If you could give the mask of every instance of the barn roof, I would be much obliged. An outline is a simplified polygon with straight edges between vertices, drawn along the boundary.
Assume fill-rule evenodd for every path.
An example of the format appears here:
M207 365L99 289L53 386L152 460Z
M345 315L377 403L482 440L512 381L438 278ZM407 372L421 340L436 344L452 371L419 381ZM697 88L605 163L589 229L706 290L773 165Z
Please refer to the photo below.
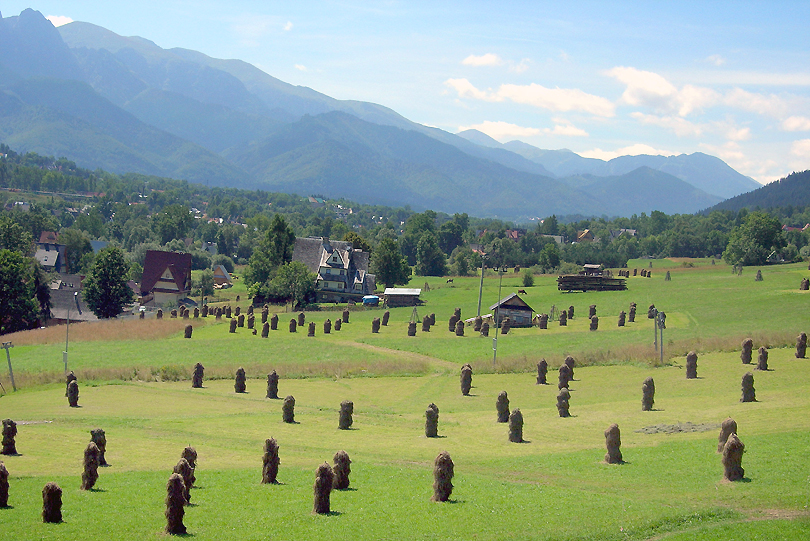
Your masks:
M144 293L151 291L155 286L163 273L168 268L179 291L185 291L187 287L186 281L190 278L192 258L191 254L172 252L149 250L146 254L143 271L141 288Z
M534 312L534 310L521 298L516 293L512 293L498 302L489 307L490 311L500 306L503 307L509 307L528 310Z

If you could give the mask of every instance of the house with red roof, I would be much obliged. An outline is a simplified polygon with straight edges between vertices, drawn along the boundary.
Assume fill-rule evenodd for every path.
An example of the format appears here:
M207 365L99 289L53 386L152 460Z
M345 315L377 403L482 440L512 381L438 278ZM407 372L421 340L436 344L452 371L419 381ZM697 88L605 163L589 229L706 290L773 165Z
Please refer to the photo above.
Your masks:
M172 252L149 250L146 254L141 284L141 304L155 306L178 305L181 299L189 297L191 290L191 272L192 258L191 254Z

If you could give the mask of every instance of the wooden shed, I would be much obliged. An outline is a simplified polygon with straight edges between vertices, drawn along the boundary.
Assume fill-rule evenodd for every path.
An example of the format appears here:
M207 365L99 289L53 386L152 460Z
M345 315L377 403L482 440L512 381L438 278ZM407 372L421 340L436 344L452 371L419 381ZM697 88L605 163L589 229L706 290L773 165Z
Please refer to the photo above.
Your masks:
M394 288L386 288L383 294L385 305L391 308L395 307L410 306L415 306L423 303L419 297L420 296L422 289Z
M490 310L498 310L495 312L497 319L496 324L500 328L500 322L507 317L511 320L511 327L532 327L533 309L514 292L508 296L497 303L489 307Z

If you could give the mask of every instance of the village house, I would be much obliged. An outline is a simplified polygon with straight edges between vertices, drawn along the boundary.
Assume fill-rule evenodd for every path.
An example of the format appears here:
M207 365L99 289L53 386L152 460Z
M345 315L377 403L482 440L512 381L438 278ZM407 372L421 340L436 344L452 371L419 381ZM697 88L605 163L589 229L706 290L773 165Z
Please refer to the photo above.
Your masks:
M141 305L154 306L178 305L181 300L189 297L191 290L191 270L192 258L191 254L150 250L146 252L141 285Z
M498 310L495 312L497 320L496 323L499 328L504 318L509 318L511 327L528 327L532 326L533 310L524 300L519 297L517 293L513 293L489 307L489 310Z
M57 233L48 231L43 231L36 245L35 259L39 262L46 271L60 273L67 271L66 258L66 245L58 244L58 237Z
M293 260L302 262L310 271L316 274L316 302L361 302L363 296L374 293L376 285L375 276L368 273L370 254L354 247L350 242L340 241L331 241L326 237L311 237L309 238L296 238L293 253Z
M232 286L232 280L230 275L226 268L223 265L219 264L213 267L213 273L214 281L215 285L221 288L228 288Z

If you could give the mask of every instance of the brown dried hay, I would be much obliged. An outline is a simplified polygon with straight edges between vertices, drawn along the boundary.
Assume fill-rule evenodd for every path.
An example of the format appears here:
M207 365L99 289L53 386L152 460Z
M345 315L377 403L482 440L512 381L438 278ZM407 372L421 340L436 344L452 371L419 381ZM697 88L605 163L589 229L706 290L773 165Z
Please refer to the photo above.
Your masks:
M458 320L460 321L456 322L455 331L456 336L463 337L464 335L464 331L465 325L463 320Z
M574 381L574 370L576 363L575 359L569 355L564 359L564 364L569 368L569 372L568 376L570 381Z
M2 432L2 450L0 454L7 455L17 455L15 438L18 431L16 422L11 419L4 419L2 422L3 427Z
M741 388L742 394L740 402L756 402L756 395L754 385L754 377L751 372L747 372L747 373L743 375L741 382Z
M225 317L227 318L231 318L232 316L232 310L230 305L226 305L224 312Z
M511 328L511 321L509 317L504 317L501 321L501 334L506 336L509 332Z
M342 318L337 318L339 319L336 319L334 326L335 331L340 331L342 326L342 322L343 322Z
M67 390L69 385L71 381L77 381L77 378L72 370L66 375L65 379L66 385L65 397L69 396L68 395L68 391Z
M740 358L743 364L749 364L752 362L753 340L750 338L745 338L742 343L742 349Z
M694 351L690 351L687 355L686 360L686 379L697 379L697 366L698 356Z
M78 381L73 380L68 385L68 402L70 407L78 407L79 392L79 388L77 382Z
M449 318L448 327L449 332L453 332L455 331L456 323L460 320L459 316L458 316L454 314L454 315Z
M595 315L596 317L597 309L597 308L595 304L589 306L589 319L594 317Z
M315 335L316 327L315 322L310 322L308 325L308 332L307 336L310 337L315 337Z
M744 470L741 466L742 458L745 448L744 444L740 441L736 433L731 433L726 442L723 449L722 463L724 467L724 479L731 482L743 479L744 475Z
M432 438L438 437L438 430L439 408L431 402L425 412L425 437Z
M381 323L379 318L374 317L372 321L371 332L374 333L379 333Z
M236 318L237 317L241 315L241 308L240 306L236 306L233 314ZM238 301L241 299L237 298L237 302Z
M567 316L567 317L569 320L574 318L574 306L572 305L568 307Z
M472 370L470 366L465 364L461 369L460 380L460 384L462 395L467 396L469 395L472 385Z
M430 332L430 322L429 318L425 317L422 321L422 332Z
M766 371L768 370L768 358L769 354L767 349L763 346L758 349L758 361L756 369Z
M262 326L261 335L262 338L268 338L269 336L270 326L268 322L264 322Z
M559 393L557 397L557 407L559 416L565 418L570 416L569 410L570 404L570 391L566 388L562 388Z
M162 309L158 309L156 313L156 319L161 320L159 319L163 319L163 313Z
M9 486L9 473L3 461L0 461L0 508L8 508Z
M43 487L42 492L43 505L42 512L42 519L44 523L62 523L62 489L56 483L50 482Z
M273 437L265 441L263 457L262 477L261 484L278 484L277 477L280 462L279 455L279 446L277 442Z
M559 319L559 326L567 326L567 314L566 312L561 310L560 312Z
M506 391L501 391L497 398L496 404L497 418L497 422L501 423L505 423L509 421L509 401L508 396Z
M325 462L317 468L315 482L313 487L314 491L314 502L313 513L318 514L330 514L330 495L334 482L334 473L328 463Z
M598 317L594 315L590 320L590 325L589 329L590 331L594 331L598 330Z
M289 333L293 333L297 332L297 323L296 319L292 318L294 319L290 319L289 326Z
M654 404L655 386L654 381L652 377L647 377L644 381L642 385L642 411L652 411Z
M339 420L339 424L338 428L342 430L348 430L352 426L353 422L353 402L348 400L343 400L340 405Z
M454 465L452 459L447 451L443 451L435 458L433 474L434 472L433 495L431 500L437 502L444 502L449 500L453 490L452 479L454 475Z
M807 333L801 332L798 336L796 342L796 349L795 358L805 358L807 346Z
M297 317L297 322L298 326L302 326L305 324L306 318L306 317L304 312L300 312Z
M91 437L91 441L96 444L99 451L98 461L100 466L107 466L108 464L105 457L106 449L106 437L105 432L102 428L98 428L90 430Z
M539 328L543 330L547 330L548 329L548 325L549 315L544 313L539 316L538 324Z
M488 337L490 326L488 322L484 322L482 325L481 330L481 335L485 337Z
M177 473L173 473L170 477L167 484L167 495L165 501L166 508L165 515L167 522L165 532L172 535L185 535L187 530L183 522L186 500L184 495L185 491L185 484L182 476Z
M523 425L524 423L522 414L519 409L515 409L508 417L509 427L509 441L515 443L523 443Z
M332 325L331 319L327 319L324 321L323 326L323 333L325 334L329 334L331 333Z
M622 311L621 311L618 318L618 326L621 327L625 326L626 318L626 312Z
M350 483L349 476L351 472L351 461L349 455L344 450L340 450L334 455L333 460L335 464L333 471L334 475L333 488L339 490L344 490L349 488Z
M243 367L240 367L236 370L234 388L236 393L246 393L246 376L245 371Z
M407 333L409 337L413 337L416 336L416 322L409 322L408 329Z
M270 320L270 324L271 330L275 330L274 331L278 329L278 323L279 319L277 314L274 313Z
M193 338L192 337L193 330L193 326L191 325L186 325L184 331L184 338L189 339Z
M543 358L540 362L537 363L537 377L536 384L543 384L543 385L547 384L547 379L548 365L547 361Z
M249 314L247 318L247 328L250 329L254 329L255 327L255 317L253 314Z
M387 326L389 321L390 315L390 313L387 309L383 314L382 318L382 322L381 320L383 326Z
M237 325L237 320L235 319L231 319L229 325L229 333L236 333Z
M569 388L569 383L572 379L571 375L571 371L570 367L566 364L562 364L559 369L558 378L558 389Z
M244 314L239 314L236 319L237 319L237 324L239 328L244 328L245 322L245 318Z
M607 453L605 456L605 462L609 464L619 464L623 463L622 456L620 449L621 444L620 431L618 424L613 423L604 433L606 442Z
M344 310L342 313L342 319L343 323L349 323L349 319L350 313L348 309L344 309Z
M718 441L717 452L722 453L729 436L733 433L737 434L737 424L735 420L729 417L723 421L721 425L721 429L718 437Z
M203 386L204 370L204 366L199 362L195 364L192 379L192 388L202 388Z
M187 459L181 457L178 461L173 470L174 474L178 474L182 477L184 484L184 490L183 494L186 503L190 503L190 497L194 474L193 470Z
M278 387L279 377L276 371L274 370L267 375L267 381L266 398L271 399L278 399Z
M656 312L656 308L654 304L651 304L648 309L648 319L654 319L655 317Z
M91 441L86 448L84 452L84 459L83 464L84 468L82 476L81 490L89 490L93 488L98 478L99 456L99 449L96 444Z
M198 455L195 448L190 446L186 446L183 450L181 454L182 458L185 458L191 467L192 469L192 487L196 479L193 473L196 469Z
M292 395L289 395L284 398L282 406L282 412L283 422L288 423L295 423L294 416L294 412L295 400Z
M481 328L483 324L483 319L479 314L474 320L473 324L473 328L474 332L480 332Z

